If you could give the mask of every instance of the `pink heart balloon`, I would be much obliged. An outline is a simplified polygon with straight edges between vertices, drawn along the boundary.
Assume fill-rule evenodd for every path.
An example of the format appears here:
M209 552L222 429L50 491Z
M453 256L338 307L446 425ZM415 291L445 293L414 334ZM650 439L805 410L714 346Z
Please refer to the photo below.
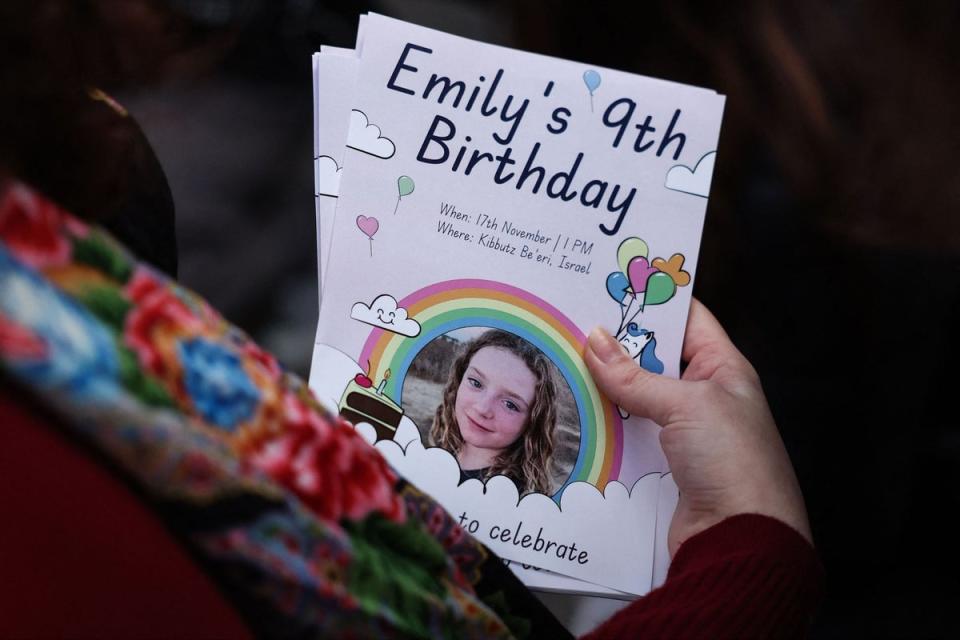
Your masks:
M647 282L651 276L659 271L657 268L650 266L647 258L638 256L632 259L628 265L627 273L631 287L635 293L639 294L646 291Z
M374 217L368 217L360 214L356 219L356 225L361 231L371 239L377 232L379 228L379 221Z

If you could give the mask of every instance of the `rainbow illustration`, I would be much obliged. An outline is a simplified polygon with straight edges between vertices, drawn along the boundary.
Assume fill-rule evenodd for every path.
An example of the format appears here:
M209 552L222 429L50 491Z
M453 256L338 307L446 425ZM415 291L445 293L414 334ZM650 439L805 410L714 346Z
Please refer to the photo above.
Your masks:
M599 393L581 357L586 340L584 334L562 313L544 300L524 290L495 281L476 279L459 279L437 283L418 290L397 303L422 325L420 335L410 338L378 328L373 330L363 346L359 362L370 365L369 376L375 380L382 378L389 368L392 373L383 392L401 404L403 383L412 360L430 341L453 330L468 327L489 327L509 331L535 345L555 363L573 392L579 416L581 439L577 460L570 477L564 485L578 481L588 482L602 491L608 482L619 477L623 451L623 425L615 406Z

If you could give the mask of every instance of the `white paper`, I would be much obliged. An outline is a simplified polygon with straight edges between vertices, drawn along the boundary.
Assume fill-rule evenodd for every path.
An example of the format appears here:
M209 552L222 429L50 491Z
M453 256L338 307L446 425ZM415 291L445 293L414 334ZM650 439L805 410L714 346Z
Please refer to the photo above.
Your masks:
M653 578L651 588L655 589L665 583L671 560L668 545L668 537L671 521L679 500L679 491L673 479L672 473L666 473L661 479L659 494L654 559Z
M344 159L344 154L358 61L350 50L323 47L320 53L314 55L314 95L315 109L314 138L315 196L317 211L318 257L318 274L320 285L320 298L322 306L325 265L329 255L336 205ZM322 77L323 83L317 81Z
M311 385L328 405L338 406L352 378L362 373L406 411L396 360L389 360L390 349L418 353L426 345L411 324L439 331L442 309L429 292L451 296L450 309L478 308L477 326L497 326L482 309L499 310L507 328L531 324L530 339L555 361L582 348L583 336L598 323L613 332L631 318L656 335L655 354L666 375L676 376L703 220L723 101L715 92L482 44L372 15L365 18L358 40L359 60L344 51L329 57L357 61L356 78L334 224L319 212L321 250L328 258ZM604 399L597 400L598 414L582 410L595 393L573 356L563 377L574 393L580 415L580 451L575 472L581 477L551 496L534 493L521 498L516 485L507 477L461 482L457 458L440 448L425 448L415 422L404 416L393 439L375 444L399 472L429 492L482 541L504 557L568 576L632 594L646 593L656 578L655 543L663 539L658 526L658 503L666 466L653 423L632 418L619 422ZM581 200L552 199L527 187L494 182L493 160L479 159L470 174L452 167L462 145L467 163L473 153L503 154L511 148L518 172L539 143L535 164L544 166L545 184L553 173L570 171L577 158L580 189L592 179L607 182L607 203L614 184L635 192L625 216L588 206ZM629 237L641 237L675 286L671 299L642 305L643 293L619 305L604 283L610 273L634 274L618 265L618 247ZM616 150L611 146L617 130L601 121L608 107L620 98L634 100L634 113ZM466 83L459 109L448 98L438 105L439 84L428 100L421 97L433 73ZM499 84L485 107L509 111L504 96L513 95L513 109L529 99L515 132L512 121L478 114L494 78ZM672 117L684 141L665 144L659 158L657 134L668 129ZM449 141L427 143L429 129L445 134L447 121L458 129ZM646 115L648 140L653 147L638 151L632 146ZM566 109L567 130L555 134L545 128L557 124L558 108ZM377 326L376 313L394 312L398 324ZM615 122L630 106L622 100L606 114ZM433 164L417 160L435 158L446 144L450 159ZM426 305L404 318L404 301ZM562 262L581 264L585 273L559 268ZM472 112L465 108L473 87L478 87ZM509 233L507 224L528 233L526 239ZM566 343L555 327L573 328ZM682 254L682 272L676 274L674 254ZM452 205L463 214L459 219L444 214ZM403 176L416 187L404 195ZM340 100L330 113L342 114L346 108ZM438 232L445 223L460 236ZM534 547L551 542L553 554ZM393 383L384 377L393 362ZM318 130L327 112L319 109Z

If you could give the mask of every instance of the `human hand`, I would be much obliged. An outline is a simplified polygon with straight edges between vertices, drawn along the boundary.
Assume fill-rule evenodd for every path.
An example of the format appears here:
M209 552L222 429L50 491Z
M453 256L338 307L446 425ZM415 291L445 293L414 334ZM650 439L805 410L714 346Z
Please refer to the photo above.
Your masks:
M590 333L584 359L598 386L614 403L635 415L648 417L661 426L660 441L681 495L667 537L671 557L685 540L730 516L743 513L756 513L779 519L813 542L800 489L788 456L769 409L756 371L730 340L714 316L695 298L691 307L682 356L688 364L680 380L651 373L639 367L618 342L601 328Z

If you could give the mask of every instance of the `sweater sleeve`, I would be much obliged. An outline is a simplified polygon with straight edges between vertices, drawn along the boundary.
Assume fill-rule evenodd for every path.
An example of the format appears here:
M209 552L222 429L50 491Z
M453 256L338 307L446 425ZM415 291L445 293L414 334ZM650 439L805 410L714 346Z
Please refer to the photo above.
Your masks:
M803 637L820 598L824 580L823 569L812 546L792 528L775 519L755 514L745 514L729 518L687 540L675 554L665 584L621 611L584 638L591 640L633 637L712 637L771 637L784 638Z

